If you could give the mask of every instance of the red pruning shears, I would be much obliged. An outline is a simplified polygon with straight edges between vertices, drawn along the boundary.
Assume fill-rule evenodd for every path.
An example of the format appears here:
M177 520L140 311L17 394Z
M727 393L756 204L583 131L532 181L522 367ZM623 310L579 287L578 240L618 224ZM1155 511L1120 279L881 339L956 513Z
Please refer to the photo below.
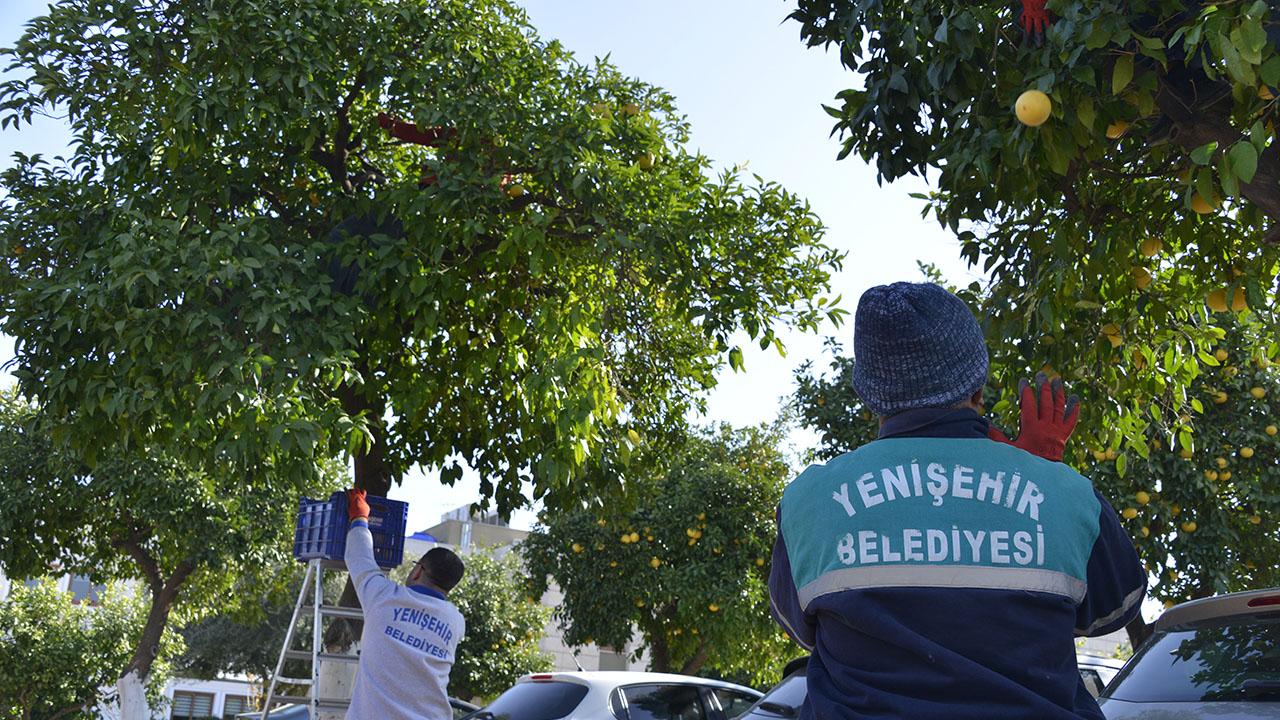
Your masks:
M1041 42L1049 24L1050 20L1046 5L1047 0L1022 0L1021 24L1027 36L1037 43Z

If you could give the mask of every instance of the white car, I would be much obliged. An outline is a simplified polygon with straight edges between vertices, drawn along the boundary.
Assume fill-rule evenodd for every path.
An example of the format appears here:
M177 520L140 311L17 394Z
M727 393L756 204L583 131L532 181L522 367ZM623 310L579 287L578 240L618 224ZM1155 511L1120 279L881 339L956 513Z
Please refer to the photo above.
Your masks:
M1164 612L1155 624L1154 633L1137 651L1101 696L1101 707L1108 720L1137 720L1141 718L1240 720L1280 719L1280 587L1266 590L1237 593L1180 604Z
M595 672L560 672L526 675L486 707L468 716L463 720L731 720L744 713L762 696L760 692L740 685L684 675L646 672L599 671Z

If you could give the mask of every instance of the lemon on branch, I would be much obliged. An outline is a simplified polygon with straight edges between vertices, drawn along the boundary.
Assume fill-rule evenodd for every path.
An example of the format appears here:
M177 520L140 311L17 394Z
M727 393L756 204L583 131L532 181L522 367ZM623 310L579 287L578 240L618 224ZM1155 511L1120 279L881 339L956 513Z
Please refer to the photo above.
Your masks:
M1032 89L1024 92L1017 98L1015 105L1015 113L1018 120L1028 127L1037 127L1045 123L1051 114L1052 102L1048 95L1039 90Z

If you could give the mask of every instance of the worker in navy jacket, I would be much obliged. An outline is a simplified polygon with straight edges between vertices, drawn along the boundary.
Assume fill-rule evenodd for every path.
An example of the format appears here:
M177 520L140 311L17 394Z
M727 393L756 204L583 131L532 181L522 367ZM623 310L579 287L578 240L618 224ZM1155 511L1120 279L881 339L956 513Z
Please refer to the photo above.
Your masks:
M786 489L779 508L779 527L770 580L771 607L779 624L812 654L802 719L892 718L965 720L1103 718L1076 669L1074 638L1117 631L1136 615L1147 586L1145 572L1114 511L1085 478L1060 461L1079 409L1064 401L1060 382L1023 385L1021 433L1011 444L980 416L988 366L987 349L975 318L961 300L937 285L900 283L872 288L860 300L855 319L855 391L883 422L877 440L823 464L809 467Z

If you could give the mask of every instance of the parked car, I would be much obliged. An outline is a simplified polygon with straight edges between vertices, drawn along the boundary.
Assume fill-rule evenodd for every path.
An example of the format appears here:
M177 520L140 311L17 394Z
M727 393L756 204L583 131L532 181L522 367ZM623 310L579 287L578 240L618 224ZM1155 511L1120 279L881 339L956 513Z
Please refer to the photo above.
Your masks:
M596 672L562 672L526 675L486 707L468 716L467 720L707 720L733 720L747 711L763 694L755 690L735 684L683 675L645 672L600 671Z
M1093 696L1097 698L1125 664L1123 660L1077 653L1077 667L1086 687Z
M268 720L309 720L309 710L306 705L294 704L287 704L274 709L270 714ZM453 712L453 718L457 720L476 711L478 707L473 704L454 698L448 698ZM260 710L254 712L242 713L236 716L237 720L260 720L263 714Z
M1266 590L1236 593L1180 604L1164 612L1155 624L1154 632L1103 693L1101 705L1108 720L1133 720L1158 717L1162 720L1178 720L1210 717L1220 720L1280 718L1280 587Z

